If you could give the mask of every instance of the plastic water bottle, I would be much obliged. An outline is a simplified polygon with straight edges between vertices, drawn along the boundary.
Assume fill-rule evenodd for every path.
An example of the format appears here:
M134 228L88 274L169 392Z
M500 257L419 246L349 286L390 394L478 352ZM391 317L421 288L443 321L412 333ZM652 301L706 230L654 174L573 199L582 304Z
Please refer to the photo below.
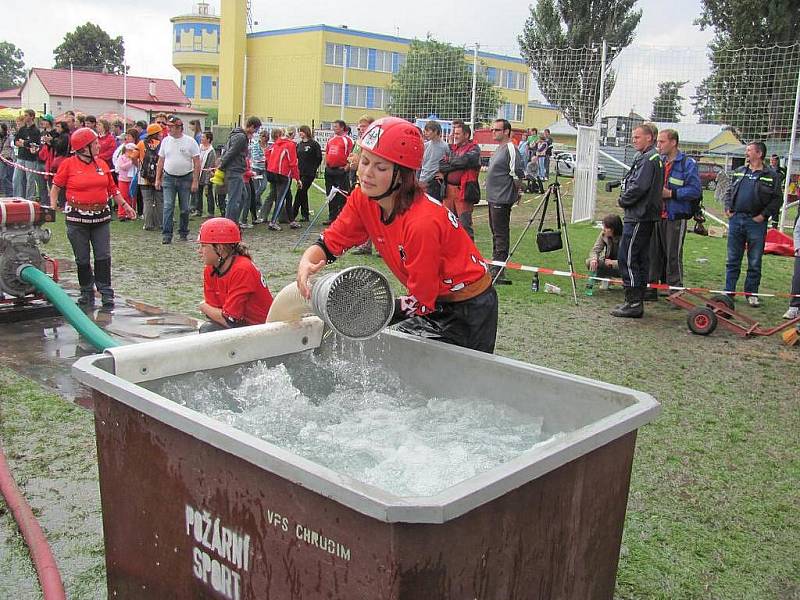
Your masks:
M538 271L537 273L536 271L533 276L533 277L531 285L531 291L534 292L538 292L540 288Z
M589 277L590 277L587 281L586 285L585 294L587 296L593 296L594 279L593 278L597 275L596 271L589 271Z

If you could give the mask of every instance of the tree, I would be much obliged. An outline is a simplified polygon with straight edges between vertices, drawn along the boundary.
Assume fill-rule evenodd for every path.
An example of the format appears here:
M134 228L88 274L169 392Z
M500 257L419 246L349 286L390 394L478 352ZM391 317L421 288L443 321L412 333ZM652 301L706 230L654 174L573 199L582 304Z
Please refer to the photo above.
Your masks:
M424 118L434 114L443 119L459 118L468 120L471 114L472 66L466 62L464 48L438 42L429 37L425 41L415 40L411 42L405 61L391 81L387 109L390 114L407 119ZM484 73L485 67L479 65L476 81L476 122L488 122L497 117L497 112L502 100L499 90L493 86Z
M681 106L685 98L680 95L680 90L689 81L667 81L658 83L658 96L654 98L652 111L650 119L653 121L664 122L678 122L683 114Z
M74 32L67 33L62 43L54 51L55 63L53 67L59 69L69 68L72 64L75 69L113 73L123 73L124 67L124 44L121 36L112 39L106 32L97 25L88 22L76 28Z
M796 0L774 0L755 4L739 0L702 0L703 7L701 16L696 22L701 28L712 27L717 35L709 45L710 75L703 80L692 99L692 105L701 122L722 123L731 126L745 141L785 133L792 119L794 91L800 66L800 46L797 42L797 32L800 28L800 3Z
M608 43L606 65L610 65L622 49L630 44L641 17L641 11L632 10L637 0L539 0L531 8L522 33L518 38L522 55L530 67L541 91L550 104L557 106L571 125L592 125L595 120L599 95L601 63L600 46L604 40ZM613 90L615 79L614 71L608 67L606 72L604 98L608 98Z
M20 86L24 81L25 76L23 52L12 43L4 41L0 43L0 89L7 89Z

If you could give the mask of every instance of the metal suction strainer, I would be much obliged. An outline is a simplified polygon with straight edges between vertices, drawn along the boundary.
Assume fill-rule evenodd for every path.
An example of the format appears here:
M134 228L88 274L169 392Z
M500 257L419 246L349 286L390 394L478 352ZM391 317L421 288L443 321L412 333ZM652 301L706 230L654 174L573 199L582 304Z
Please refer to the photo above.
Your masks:
M336 332L348 338L359 340L364 340L376 336L389 322L394 312L394 296L387 278L381 273L371 268L359 266L348 268L339 272L325 273L312 284L311 304L315 313Z

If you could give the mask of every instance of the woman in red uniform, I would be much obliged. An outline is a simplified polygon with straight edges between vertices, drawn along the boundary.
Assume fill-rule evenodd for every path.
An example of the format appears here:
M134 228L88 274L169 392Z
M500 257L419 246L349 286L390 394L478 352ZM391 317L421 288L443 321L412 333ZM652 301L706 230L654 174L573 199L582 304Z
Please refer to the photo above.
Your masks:
M199 328L201 333L236 327L265 323L272 301L272 296L262 275L254 264L247 249L241 242L241 234L238 225L227 218L218 217L207 220L200 228L198 239L200 254L205 264L204 277L204 301L197 307L210 320Z
M387 116L371 124L362 137L358 176L360 184L350 195L340 215L305 252L298 267L297 284L304 297L310 297L309 277L349 249L371 240L390 270L408 288L408 295L397 298L394 321L402 321L398 328L402 331L485 352L494 352L498 307L497 297L481 255L455 216L437 201L427 196L416 181L416 171L422 166L423 144L418 128L401 119Z
M66 203L64 209L67 236L73 249L78 275L80 290L79 304L89 306L94 304L94 287L101 294L103 307L114 307L114 292L111 286L110 209L108 200L113 197L129 218L136 218L136 211L124 199L114 183L109 166L97 156L99 146L97 133L88 128L80 128L71 134L70 142L74 155L63 161L54 177L50 192L50 203L52 208L57 209L60 190L65 190ZM94 272L90 263L92 251L94 255Z

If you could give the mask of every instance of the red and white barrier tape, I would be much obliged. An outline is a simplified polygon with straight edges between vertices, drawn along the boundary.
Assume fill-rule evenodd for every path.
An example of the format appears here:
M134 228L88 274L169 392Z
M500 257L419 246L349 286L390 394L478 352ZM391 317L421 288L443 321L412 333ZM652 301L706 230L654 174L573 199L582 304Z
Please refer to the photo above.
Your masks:
M41 175L46 176L55 176L55 173L50 172L46 171L40 171L26 167L18 163L9 160L4 157L0 156L0 160L5 163L15 168L23 171ZM216 171L216 167L210 167L201 169L201 171L205 171L209 172Z
M524 265L512 262L492 261L485 261L490 265L501 267L512 270L518 270L563 277L573 277L577 279L591 279L597 281L604 281L615 284L622 285L622 279L616 279L593 276L579 273L573 273L566 271ZM651 289L675 291L687 291L695 293L702 293L721 294L741 296L753 296L783 298L791 298L800 297L800 294L770 293L731 292L723 290L718 290L696 287L682 287L651 283L647 287Z
M56 174L46 171L40 171L26 167L18 163L11 161L4 157L0 156L0 160L5 163L15 168L23 171L41 175L46 176L53 176Z

